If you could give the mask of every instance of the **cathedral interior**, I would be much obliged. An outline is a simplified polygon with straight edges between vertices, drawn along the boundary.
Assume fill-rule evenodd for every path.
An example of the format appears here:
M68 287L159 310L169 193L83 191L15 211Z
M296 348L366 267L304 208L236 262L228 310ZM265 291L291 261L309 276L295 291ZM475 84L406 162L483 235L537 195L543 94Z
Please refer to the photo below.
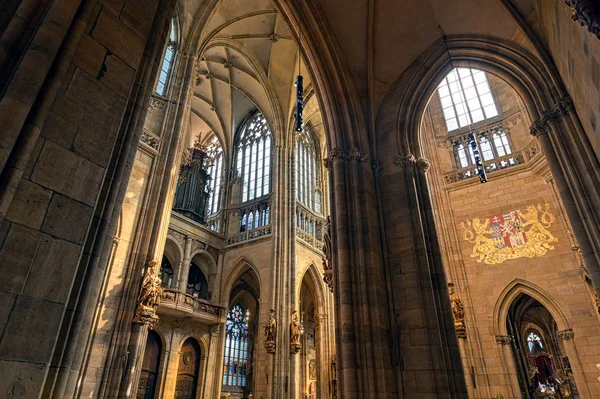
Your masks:
M275 399L386 399L471 398L475 399L600 398L600 2L591 0L61 0L3 0L0 9L0 398Z

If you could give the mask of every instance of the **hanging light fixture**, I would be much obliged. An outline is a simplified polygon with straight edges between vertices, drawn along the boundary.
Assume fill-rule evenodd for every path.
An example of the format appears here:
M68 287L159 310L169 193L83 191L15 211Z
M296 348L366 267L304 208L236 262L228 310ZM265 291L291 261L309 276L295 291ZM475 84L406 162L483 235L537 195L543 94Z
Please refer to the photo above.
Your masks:
M295 132L302 132L303 128L303 111L304 107L303 92L303 77L301 74L301 58L300 48L302 31L300 21L299 24L298 51L298 75L295 82L296 92L296 100L295 123ZM298 2L298 13L300 13L300 0Z

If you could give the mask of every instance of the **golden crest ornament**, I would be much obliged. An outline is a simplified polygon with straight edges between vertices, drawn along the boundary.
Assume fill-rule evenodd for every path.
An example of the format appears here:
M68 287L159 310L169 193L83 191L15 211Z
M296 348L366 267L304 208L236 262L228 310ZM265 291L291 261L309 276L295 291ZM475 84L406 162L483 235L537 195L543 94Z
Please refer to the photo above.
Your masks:
M461 223L462 233L463 238L474 245L471 257L477 258L477 262L483 262L487 264L498 264L508 260L526 257L531 258L543 256L555 247L550 244L559 241L548 229L557 220L549 211L549 204L542 205L538 204L537 206L531 205L524 210L516 210L488 217L484 220L477 218Z

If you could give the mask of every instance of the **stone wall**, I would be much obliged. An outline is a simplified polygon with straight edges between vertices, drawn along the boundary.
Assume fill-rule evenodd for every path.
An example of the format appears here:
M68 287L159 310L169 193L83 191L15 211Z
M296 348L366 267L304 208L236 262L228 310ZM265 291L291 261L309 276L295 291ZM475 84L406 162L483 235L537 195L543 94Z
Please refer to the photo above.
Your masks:
M450 168L456 167L451 147L441 145L448 135L437 94L433 95L427 112L422 133L431 167L429 174L437 225L447 278L453 284L465 307L466 339L461 339L460 344L470 397L475 398L495 397L500 394L507 398L519 398L520 394L509 347L497 343L495 337L506 324L506 320L497 320L497 311L512 286L517 282L535 287L534 299L549 298L557 307L548 309L557 320L566 318L568 327L575 332L574 346L564 345L574 370L576 383L583 397L595 397L600 387L596 380L597 373L593 354L600 350L595 339L600 333L600 324L587 287L582 278L579 259L572 249L576 245L543 155L538 153L524 164L488 174L489 182L482 185L477 178L448 185L441 176ZM546 205L556 218L548 230L558 240L540 257L511 259L495 264L488 264L473 255L474 244L464 238L465 229L461 224L477 218L485 220L493 216L517 210L526 212L527 206ZM531 137L526 130L530 123L515 92L500 79L488 75L494 95L499 104L504 121L512 121L508 130L514 153L530 145Z

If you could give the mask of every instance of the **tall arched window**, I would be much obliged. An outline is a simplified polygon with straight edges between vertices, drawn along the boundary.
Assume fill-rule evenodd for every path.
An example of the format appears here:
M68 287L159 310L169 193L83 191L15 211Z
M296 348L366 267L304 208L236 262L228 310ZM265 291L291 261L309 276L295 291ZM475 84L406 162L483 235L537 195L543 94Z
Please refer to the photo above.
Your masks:
M173 283L173 269L171 263L166 256L163 255L163 257L161 267L161 274L162 286L165 288L171 288Z
M239 304L233 306L227 315L226 326L226 334L225 351L223 371L223 385L228 386L236 386L245 387L247 382L246 376L250 355L248 327L248 311L245 312Z
M177 45L177 37L176 20L174 17L171 22L171 26L169 34L169 40L166 47L161 66L161 68L155 90L158 95L165 96L167 91L168 83L171 73L176 51Z
M220 210L221 192L221 187L223 163L223 152L218 137L214 136L207 148L208 155L207 159L208 163L208 172L211 177L211 179L208 184L209 188L208 213L211 215L216 213Z
M272 143L272 136L266 120L260 112L256 112L243 126L237 145L237 154L236 163L238 176L242 177L242 202L246 202L270 194L271 149Z
M464 68L454 68L438 86L438 92L447 126L449 132L481 121L489 119L498 115L498 112L485 74L483 71Z
M310 209L315 211L320 212L320 197L317 190L317 165L315 145L310 133L306 131L302 131L297 135L296 144L296 173L297 199Z

